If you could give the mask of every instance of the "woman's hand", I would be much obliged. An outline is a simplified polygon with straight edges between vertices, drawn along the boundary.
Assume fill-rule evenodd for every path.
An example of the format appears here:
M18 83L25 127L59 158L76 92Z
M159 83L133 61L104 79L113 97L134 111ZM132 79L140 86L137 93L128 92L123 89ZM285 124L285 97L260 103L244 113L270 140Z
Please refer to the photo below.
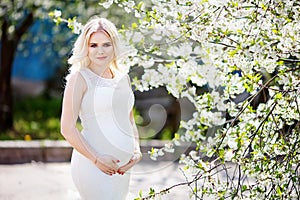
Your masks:
M95 165L103 172L108 175L112 175L114 174L118 171L119 167L119 165L117 163L121 162L120 161L112 156L108 155L100 155L102 156L98 156L95 161Z
M137 163L142 159L142 153L140 152L135 152L134 154L129 161L129 162L122 166L117 170L117 174L118 173L122 175L127 171L133 166Z

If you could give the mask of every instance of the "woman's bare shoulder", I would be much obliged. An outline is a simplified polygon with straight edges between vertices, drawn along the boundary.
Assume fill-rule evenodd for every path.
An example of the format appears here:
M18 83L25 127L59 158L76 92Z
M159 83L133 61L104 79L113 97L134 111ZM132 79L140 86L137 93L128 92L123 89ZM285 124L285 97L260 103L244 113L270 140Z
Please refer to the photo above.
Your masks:
M86 83L86 82L83 76L80 71L75 72L70 74L66 77L67 81L67 85L75 87L78 89L83 88L81 89L85 90L87 86Z

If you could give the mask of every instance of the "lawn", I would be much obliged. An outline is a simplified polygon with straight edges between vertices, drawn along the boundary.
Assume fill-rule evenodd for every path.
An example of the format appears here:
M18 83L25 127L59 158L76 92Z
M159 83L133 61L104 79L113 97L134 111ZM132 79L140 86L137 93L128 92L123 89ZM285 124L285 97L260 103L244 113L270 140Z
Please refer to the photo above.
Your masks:
M39 97L19 99L15 100L14 105L14 130L10 130L5 132L0 132L0 140L43 140L41 139L59 140L64 139L60 132L60 121L62 98L52 98L44 96L39 96ZM145 126L143 118L138 111L134 107L134 114L136 125L141 127ZM165 140L172 139L172 132L166 127L162 132L160 139ZM144 139L153 139L150 137L142 137L145 135L153 135L151 133L152 129L147 129L141 128L139 130L140 136ZM82 127L78 121L77 126L80 131Z
M63 137L60 133L60 122L61 104L62 102L60 98L51 98L43 96L31 98L26 98L19 100L15 100L13 115L14 115L14 130L9 131L0 133L0 140L15 140L19 139L23 140L42 139L49 139L56 140L63 139Z

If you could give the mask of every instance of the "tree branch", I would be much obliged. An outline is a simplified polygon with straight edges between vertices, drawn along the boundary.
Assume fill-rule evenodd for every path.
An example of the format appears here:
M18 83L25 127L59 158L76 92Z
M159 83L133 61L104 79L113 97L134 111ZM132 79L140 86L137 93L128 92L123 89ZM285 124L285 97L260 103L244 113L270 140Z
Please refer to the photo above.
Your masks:
M195 182L204 177L201 176L204 174L200 174L201 172L202 171L198 171L198 172L194 178L193 180L185 182L182 182L171 186L167 188L155 193L156 194L152 194L148 196L141 198L141 200L146 200L151 199L151 198L161 194L164 194L168 192L172 189L176 187L186 185L190 185ZM219 164L215 166L210 169L211 170L206 171L206 173L207 173L211 172L223 164ZM213 175L220 172L221 171L225 170L224 169L220 169L222 170L219 170L215 173Z
M33 24L34 21L33 12L30 12L26 17L21 24L16 30L14 35L14 39L17 41L14 43L18 43L18 42L22 36L27 30L28 32L29 27Z
M264 88L268 87L269 84L277 77L278 77L278 74L276 74L263 85L262 86L258 92L247 98L248 102L246 101L244 102L247 102L246 105L241 108L239 112L236 116L232 121L229 127L223 135L222 139L216 149L219 149L220 145L222 144L229 129L229 128L233 126L236 121L237 121L239 117L244 111L247 107L255 98L257 96L262 92ZM284 71L283 73L291 72L292 71L296 71L300 69L300 67L296 67L298 68L294 68Z

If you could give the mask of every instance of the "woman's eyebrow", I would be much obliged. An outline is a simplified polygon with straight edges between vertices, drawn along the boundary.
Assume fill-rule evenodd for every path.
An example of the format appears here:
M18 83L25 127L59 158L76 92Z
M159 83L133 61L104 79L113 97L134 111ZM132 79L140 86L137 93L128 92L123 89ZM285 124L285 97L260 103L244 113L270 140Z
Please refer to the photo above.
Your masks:
M102 44L111 44L113 42L108 41L107 42L99 43ZM96 42L93 41L88 43L91 44L98 44L98 42L94 41Z

